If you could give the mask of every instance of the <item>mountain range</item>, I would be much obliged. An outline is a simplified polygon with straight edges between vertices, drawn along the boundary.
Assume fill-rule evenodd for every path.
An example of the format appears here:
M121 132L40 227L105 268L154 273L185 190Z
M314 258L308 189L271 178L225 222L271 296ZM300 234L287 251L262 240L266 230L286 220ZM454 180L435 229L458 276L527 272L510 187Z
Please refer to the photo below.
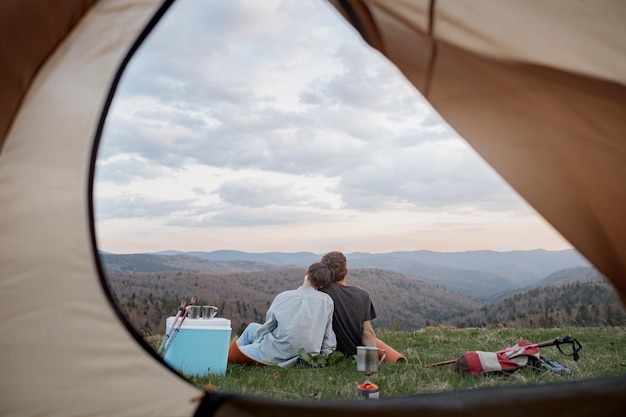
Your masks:
M626 316L612 287L601 274L574 251L536 251L508 253L486 251L446 254L424 251L383 254L346 253L349 269L348 284L362 287L370 293L378 315L375 326L379 328L414 330L436 323L448 324L459 327L482 326L493 323L516 327L611 323L616 324L626 323ZM188 252L168 251L164 253L122 254L100 253L101 259L110 289L117 302L135 328L147 334L163 331L165 317L176 311L180 301L196 294L200 304L218 305L220 316L229 318L235 330L252 321L262 322L266 311L276 293L300 286L307 266L320 259L321 255L307 252L252 254L238 251Z
M531 285L559 271L577 267L591 267L590 263L574 249L557 251L536 250L526 251L468 251L464 252L400 251L385 253L366 253L362 252L346 253L349 270L355 268L372 268L392 271L474 297L484 297ZM101 258L110 272L145 272L181 270L200 273L219 274L248 271L269 270L285 267L307 267L321 258L321 254L310 252L287 253L281 252L253 253L230 250L221 250L209 252L196 251L188 252L169 250L164 252L120 255L101 252Z

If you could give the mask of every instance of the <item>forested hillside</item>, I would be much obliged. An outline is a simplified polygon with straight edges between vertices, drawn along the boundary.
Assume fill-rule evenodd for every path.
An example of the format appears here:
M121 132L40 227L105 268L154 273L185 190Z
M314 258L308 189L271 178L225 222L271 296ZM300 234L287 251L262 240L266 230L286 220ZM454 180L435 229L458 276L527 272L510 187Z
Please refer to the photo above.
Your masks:
M306 268L285 268L270 271L241 272L223 275L200 274L168 271L151 273L107 273L110 287L121 308L135 327L146 333L164 333L166 317L174 314L182 299L190 299L194 295L199 297L198 305L216 305L219 309L218 316L230 319L235 330L252 321L263 322L266 310L277 293L297 288L302 282ZM429 322L437 321L454 313L470 311L483 305L478 300L446 289L392 272L373 269L356 269L350 271L348 284L359 286L369 291L372 297L378 317L373 322L376 327L411 330L422 328Z
M486 326L496 324L509 327L558 327L574 325L620 325L626 323L626 315L612 287L599 275L589 279L589 271L575 268L568 272L560 272L552 278L543 281L544 286L536 286L493 303L463 295L433 284L381 269L350 269L348 284L362 287L370 292L378 317L372 322L376 329L413 330L437 323L442 323L460 327ZM263 322L267 309L275 295L282 291L293 289L302 284L305 268L281 268L274 270L232 273L221 275L175 271L124 273L107 273L110 287L121 308L135 328L146 334L164 333L166 317L175 314L180 302L198 295L200 305L216 305L219 309L218 316L230 319L235 332L251 321Z
M508 327L533 327L544 328L574 326L607 325L626 325L626 314L612 286L602 280L593 282L578 282L554 286L537 287L505 299L493 305L487 305L475 311L461 314L455 314L442 322L459 327L480 327L489 324L498 324Z

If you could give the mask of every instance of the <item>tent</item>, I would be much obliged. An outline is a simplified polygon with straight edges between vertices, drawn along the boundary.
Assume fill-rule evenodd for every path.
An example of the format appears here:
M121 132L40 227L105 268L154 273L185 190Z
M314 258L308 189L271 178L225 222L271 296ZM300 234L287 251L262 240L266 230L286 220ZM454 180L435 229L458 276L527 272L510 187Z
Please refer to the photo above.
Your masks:
M626 377L612 377L547 385L467 391L393 398L372 402L355 401L283 402L224 393L205 393L168 368L123 319L104 283L96 246L92 201L95 154L106 113L122 70L141 41L173 2L158 0L6 0L0 3L0 328L2 352L0 363L0 414L8 416L184 416L317 415L326 412L339 416L367 415L483 416L506 415L621 415L626 391ZM626 206L626 3L620 0L525 0L339 0L331 2L371 45L389 58L442 115L519 193L613 283L623 302L626 298L626 223L621 218Z

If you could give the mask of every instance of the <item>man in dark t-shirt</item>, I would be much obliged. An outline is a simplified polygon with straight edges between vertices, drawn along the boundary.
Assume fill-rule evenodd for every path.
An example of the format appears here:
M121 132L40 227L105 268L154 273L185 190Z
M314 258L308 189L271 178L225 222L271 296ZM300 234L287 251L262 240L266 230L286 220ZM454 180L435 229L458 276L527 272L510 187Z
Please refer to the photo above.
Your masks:
M323 257L321 262L327 264L333 272L333 283L320 290L331 296L334 303L333 326L337 341L337 350L349 356L356 354L356 346L367 346L376 347L376 335L370 321L377 317L369 293L363 289L345 284L348 271L346 259L342 252L329 252Z

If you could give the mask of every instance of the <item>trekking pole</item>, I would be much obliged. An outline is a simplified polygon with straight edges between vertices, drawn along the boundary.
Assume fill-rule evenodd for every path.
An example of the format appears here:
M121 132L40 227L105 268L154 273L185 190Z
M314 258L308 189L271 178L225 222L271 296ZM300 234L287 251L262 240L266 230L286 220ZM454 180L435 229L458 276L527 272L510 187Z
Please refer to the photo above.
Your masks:
M542 342L538 343L519 346L499 350L494 353L500 354L523 349L536 348L552 346L556 346L561 353L567 356L572 356L576 362L579 358L578 352L582 349L582 345L574 338L568 335L568 336L561 338L560 337ZM458 359L448 360L424 365L424 367L433 367L456 363ZM563 351L560 346L563 344L572 344L572 353L568 354Z
M584 347L580 343L580 342L571 336L569 335L563 338L556 338L560 340L554 344L562 354L566 356L572 356L574 361L577 361L579 358L578 352ZM572 353L568 354L563 351L560 346L561 344L565 344L569 342L572 346Z
M447 360L439 362L427 364L423 366L425 367L435 367L450 364L456 363L457 361L457 359L453 359L451 360Z
M166 345L162 353L162 357L164 357L171 346L181 327L184 321L188 315L189 311L188 307L192 306L197 302L197 297L193 296L192 298L185 308L182 316L179 322L177 327L175 327L176 322L172 326L173 332Z
M184 312L187 305L187 303L184 299L178 309L177 313L174 319L172 326L167 332L164 338L157 351L160 355L165 346L167 341L169 338L175 325L183 312Z

